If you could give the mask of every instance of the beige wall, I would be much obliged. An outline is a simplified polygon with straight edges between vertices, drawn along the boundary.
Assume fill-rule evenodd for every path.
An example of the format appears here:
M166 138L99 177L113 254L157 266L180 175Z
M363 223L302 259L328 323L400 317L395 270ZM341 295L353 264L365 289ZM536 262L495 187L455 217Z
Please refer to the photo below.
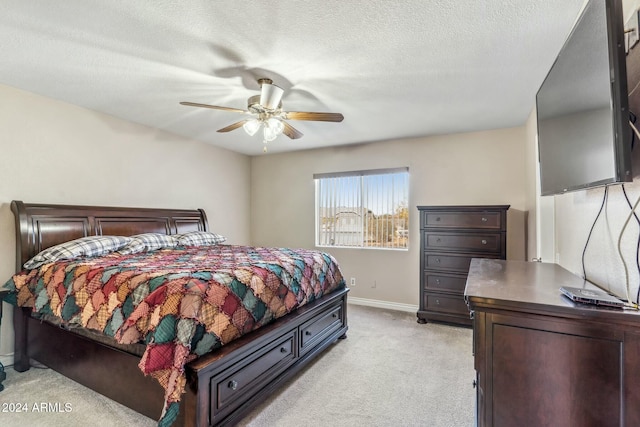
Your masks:
M354 276L357 283L349 296L401 304L418 306L419 270L419 226L416 205L429 205L510 204L511 208L508 215L508 259L525 259L525 160L526 128L520 127L510 129L405 140L259 156L251 159L251 230L252 244L314 248L314 187L313 174L329 172L408 166L410 170L410 249L406 251L389 251L366 249L332 249L328 251L336 256L347 279Z
M14 218L9 208L10 201L15 199L27 202L150 207L191 208L205 208L210 228L228 237L231 243L249 244L249 193L250 162L249 157L53 100L0 85L0 205L0 279L3 283L13 274L15 266ZM12 326L10 306L5 304L0 341L0 356L12 352Z

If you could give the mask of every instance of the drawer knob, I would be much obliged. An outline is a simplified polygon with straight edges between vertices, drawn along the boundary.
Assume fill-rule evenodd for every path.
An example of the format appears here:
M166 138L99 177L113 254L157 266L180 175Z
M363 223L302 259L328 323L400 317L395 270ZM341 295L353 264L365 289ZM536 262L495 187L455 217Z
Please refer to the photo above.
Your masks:
M440 279L437 279L435 280L436 284L440 284Z
M436 305L440 305L440 303L439 299L436 299L436 301L435 299Z
M442 239L438 238L437 237L436 242L440 243L438 242L441 242L441 240Z
M481 240L483 241L481 241L483 245L486 245L487 244L487 240L483 239Z
M441 219L442 218L438 217L437 216L436 221L440 221Z
M487 218L486 217L482 217L481 220L483 222L487 222Z
M436 257L435 262L439 264L441 262L439 258L437 258Z
M233 389L231 390L236 390L238 386L238 385L237 381L233 380L230 380L228 384L228 388Z
M333 318L337 318L338 317L337 313L333 313L332 316Z
M310 336L312 334L311 331L307 330L306 329L305 334L306 336Z
M287 348L283 347L281 347L280 350L281 353L286 353L288 352Z

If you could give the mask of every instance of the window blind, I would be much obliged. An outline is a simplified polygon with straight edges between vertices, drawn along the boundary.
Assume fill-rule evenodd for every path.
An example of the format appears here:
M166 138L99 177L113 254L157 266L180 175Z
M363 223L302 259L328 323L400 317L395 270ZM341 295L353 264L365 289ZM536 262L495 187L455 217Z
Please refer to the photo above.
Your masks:
M316 246L351 247L360 247L386 249L408 249L409 219L408 205L409 183L409 169L404 167L400 168L318 174L314 175L316 186Z

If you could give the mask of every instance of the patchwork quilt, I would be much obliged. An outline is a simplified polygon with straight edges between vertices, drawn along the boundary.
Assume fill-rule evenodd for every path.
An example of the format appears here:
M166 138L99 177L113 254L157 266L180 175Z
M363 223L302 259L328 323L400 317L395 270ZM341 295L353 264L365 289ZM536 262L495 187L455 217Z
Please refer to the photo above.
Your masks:
M170 426L178 415L179 401L186 385L184 365L199 356L221 346L345 285L339 266L331 255L314 250L217 245L213 246L168 249L130 255L115 253L100 257L60 261L15 274L3 287L13 291L14 304L32 308L35 313L57 315L65 322L100 331L124 344L143 342L147 348L138 365L144 374L155 377L165 390L165 405L158 426Z

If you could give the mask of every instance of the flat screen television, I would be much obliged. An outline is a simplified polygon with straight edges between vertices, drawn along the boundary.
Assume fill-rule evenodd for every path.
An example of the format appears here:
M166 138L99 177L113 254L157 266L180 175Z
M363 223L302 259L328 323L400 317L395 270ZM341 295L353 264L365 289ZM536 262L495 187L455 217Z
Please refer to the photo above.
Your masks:
M625 55L623 14L621 0L590 0L586 5L537 93L536 99L541 195L552 195L604 185L632 181L631 162L631 135Z

